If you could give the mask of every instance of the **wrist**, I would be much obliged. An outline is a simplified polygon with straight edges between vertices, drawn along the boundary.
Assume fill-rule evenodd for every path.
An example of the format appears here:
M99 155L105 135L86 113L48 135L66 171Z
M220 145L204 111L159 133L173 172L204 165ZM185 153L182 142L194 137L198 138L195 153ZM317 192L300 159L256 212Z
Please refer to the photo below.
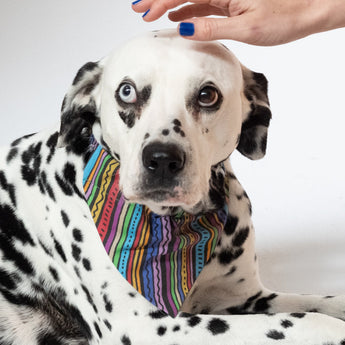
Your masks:
M322 32L338 28L345 26L345 0L311 0L306 13L307 16L306 21L307 25L306 30L308 30L308 35L320 32Z

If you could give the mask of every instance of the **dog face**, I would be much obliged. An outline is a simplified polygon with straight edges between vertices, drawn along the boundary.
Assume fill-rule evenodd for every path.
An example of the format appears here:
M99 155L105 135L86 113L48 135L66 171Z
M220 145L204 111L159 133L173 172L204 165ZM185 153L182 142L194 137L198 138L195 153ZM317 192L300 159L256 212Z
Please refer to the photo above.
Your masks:
M85 128L91 128L98 141L116 158L120 160L120 185L124 195L129 201L145 204L155 211L161 207L180 207L191 212L196 209L196 205L205 204L209 193L212 167L227 159L236 147L244 154L254 159L264 155L270 112L268 108L266 79L260 74L256 74L243 67L229 50L219 43L187 41L170 31L150 33L131 41L96 64L89 63L78 72L71 90L66 96L62 111L61 141L68 145L68 138L77 137L75 131L89 133Z

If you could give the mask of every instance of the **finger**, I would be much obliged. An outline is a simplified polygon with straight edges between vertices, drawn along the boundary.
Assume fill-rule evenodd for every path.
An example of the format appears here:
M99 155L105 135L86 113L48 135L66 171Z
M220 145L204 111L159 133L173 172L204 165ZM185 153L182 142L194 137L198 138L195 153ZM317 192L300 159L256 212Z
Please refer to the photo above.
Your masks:
M138 2L134 1L134 5L132 2L132 6L134 10L140 13L144 13L143 17L145 21L150 22L156 20L166 13L167 11L189 1L185 0L141 0Z
M136 0L132 2L132 8L135 12L139 13L143 13L147 11L152 5L153 0Z
M137 10L139 7L142 14L144 11L144 20L150 22L155 20L159 18L163 15L168 11L179 6L184 4L188 2L199 3L207 3L211 0L194 0L190 1L186 0L142 0L138 2L140 3L135 4Z
M250 16L244 14L239 16L227 18L194 18L180 24L178 29L180 34L185 38L195 40L205 41L223 39L230 39L251 44L257 44L258 37L258 33L253 25L250 25Z
M191 5L185 6L175 11L170 12L168 16L170 20L175 21L183 21L183 20L195 17L201 17L213 15L217 15L228 16L228 13L226 9L222 9L217 7L211 6L207 4L193 4L195 5Z

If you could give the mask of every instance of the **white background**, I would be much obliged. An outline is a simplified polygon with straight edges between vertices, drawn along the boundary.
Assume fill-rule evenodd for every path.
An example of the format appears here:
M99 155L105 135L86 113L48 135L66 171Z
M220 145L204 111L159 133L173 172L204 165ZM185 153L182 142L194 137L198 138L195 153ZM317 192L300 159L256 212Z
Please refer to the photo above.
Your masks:
M225 42L244 64L256 71L264 73L270 82L270 96L273 118L270 129L267 155L262 161L252 162L236 153L232 159L235 171L252 199L257 238L257 247L263 281L268 287L282 291L330 294L345 293L345 167L344 160L345 40L345 28L317 35L279 47L256 47L230 41ZM132 12L129 0L0 0L0 145L5 144L19 136L40 130L57 122L62 99L78 68L87 61L97 61L121 42L143 31L176 26L164 18L152 24L144 23L139 15Z

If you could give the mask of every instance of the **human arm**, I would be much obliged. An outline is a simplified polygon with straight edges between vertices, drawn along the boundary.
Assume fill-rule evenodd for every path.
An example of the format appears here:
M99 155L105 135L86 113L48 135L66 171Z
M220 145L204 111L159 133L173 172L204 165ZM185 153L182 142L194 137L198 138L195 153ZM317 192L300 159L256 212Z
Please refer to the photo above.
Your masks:
M231 39L255 45L270 46L290 42L312 34L345 26L345 0L288 0L195 0L191 1L179 0L142 0L133 5L135 12L146 13L144 20L150 22L156 20L169 10L174 10L168 14L170 20L183 23L178 26L181 34L187 27L186 38L198 40Z

